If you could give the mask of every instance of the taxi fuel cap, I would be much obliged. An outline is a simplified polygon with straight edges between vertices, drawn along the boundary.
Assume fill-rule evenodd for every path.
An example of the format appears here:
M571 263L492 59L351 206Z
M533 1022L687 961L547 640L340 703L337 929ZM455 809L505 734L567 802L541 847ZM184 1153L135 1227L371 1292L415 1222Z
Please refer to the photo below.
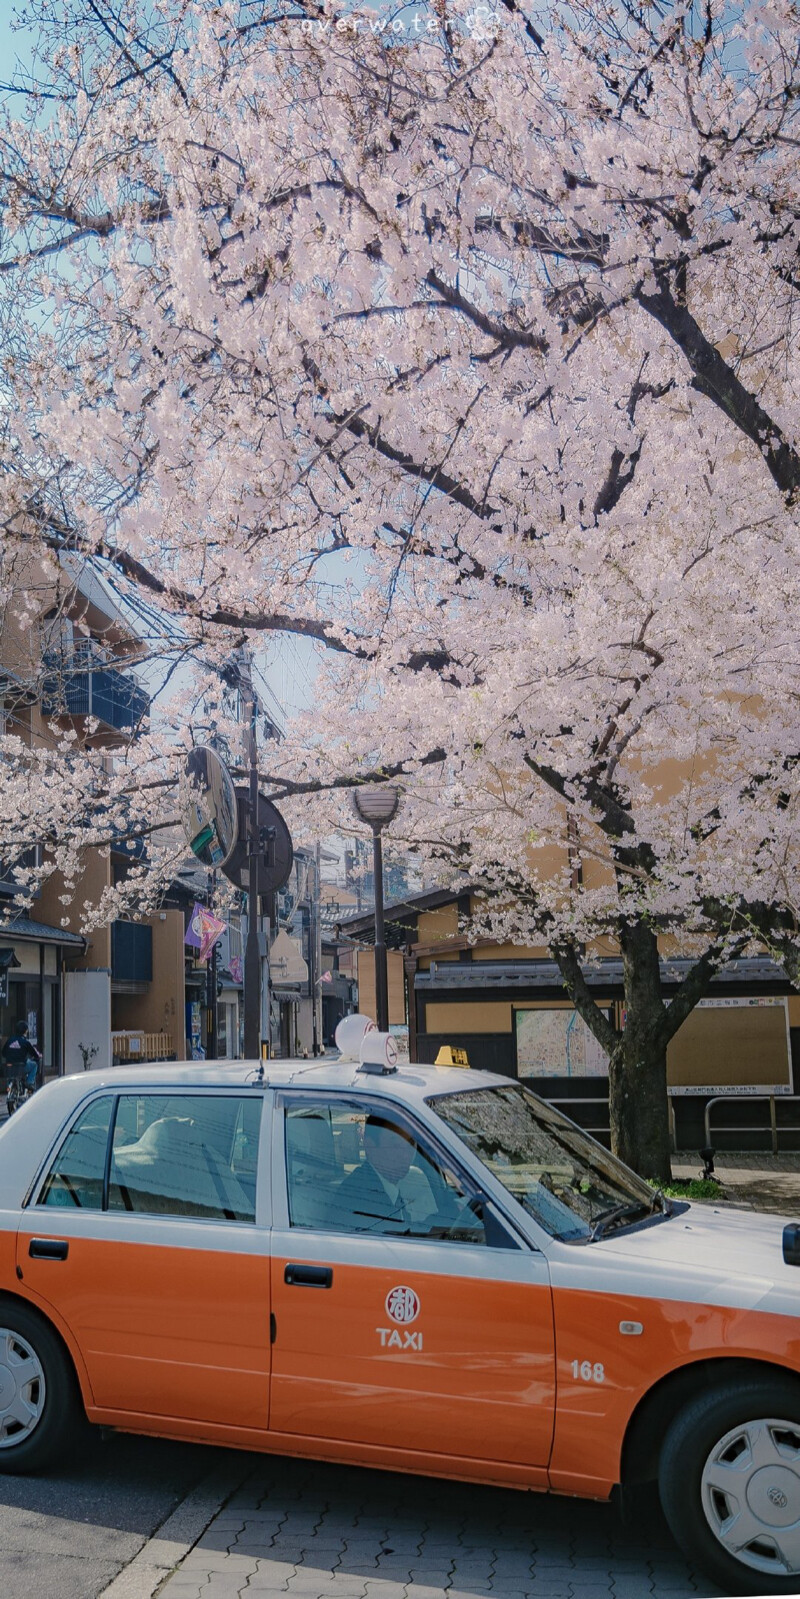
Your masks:
M788 1223L783 1230L783 1256L785 1263L796 1266L800 1265L800 1223Z

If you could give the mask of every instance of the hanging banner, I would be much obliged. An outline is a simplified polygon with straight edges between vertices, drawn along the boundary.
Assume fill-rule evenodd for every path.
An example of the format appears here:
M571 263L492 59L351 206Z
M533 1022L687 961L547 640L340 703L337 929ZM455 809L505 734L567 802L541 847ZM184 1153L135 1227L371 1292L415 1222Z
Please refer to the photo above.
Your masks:
M215 915L207 908L196 902L191 915L184 942L198 951L198 959L202 961L206 960L211 950L226 927L226 923Z

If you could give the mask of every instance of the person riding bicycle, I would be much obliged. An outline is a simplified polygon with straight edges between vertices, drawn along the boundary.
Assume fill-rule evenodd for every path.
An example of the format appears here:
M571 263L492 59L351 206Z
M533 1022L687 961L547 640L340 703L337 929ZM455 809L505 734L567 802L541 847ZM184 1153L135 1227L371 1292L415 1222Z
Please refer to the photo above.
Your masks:
M24 1083L29 1093L35 1089L40 1060L39 1053L28 1037L28 1027L26 1021L19 1021L14 1030L3 1046L1 1054L3 1063L7 1076L7 1088L13 1078Z

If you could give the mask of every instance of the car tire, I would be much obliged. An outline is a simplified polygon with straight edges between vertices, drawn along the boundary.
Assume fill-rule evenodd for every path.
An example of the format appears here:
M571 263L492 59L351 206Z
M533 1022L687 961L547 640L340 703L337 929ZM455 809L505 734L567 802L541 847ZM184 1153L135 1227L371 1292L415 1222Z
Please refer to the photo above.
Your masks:
M0 1474L16 1474L36 1471L55 1463L73 1437L83 1415L74 1370L61 1342L49 1325L35 1312L15 1302L0 1300Z
M800 1593L800 1384L777 1376L720 1383L685 1406L674 1419L664 1438L659 1465L659 1489L664 1512L672 1534L686 1556L718 1584L726 1595Z

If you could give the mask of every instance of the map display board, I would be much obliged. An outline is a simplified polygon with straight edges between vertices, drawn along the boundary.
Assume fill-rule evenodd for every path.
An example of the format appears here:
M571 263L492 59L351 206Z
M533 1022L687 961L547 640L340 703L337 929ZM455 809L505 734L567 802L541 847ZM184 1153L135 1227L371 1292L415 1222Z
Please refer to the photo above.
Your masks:
M608 1058L593 1034L573 1008L548 1008L520 1009L514 1011L518 1075L520 1079L546 1077L595 1078L608 1076Z

